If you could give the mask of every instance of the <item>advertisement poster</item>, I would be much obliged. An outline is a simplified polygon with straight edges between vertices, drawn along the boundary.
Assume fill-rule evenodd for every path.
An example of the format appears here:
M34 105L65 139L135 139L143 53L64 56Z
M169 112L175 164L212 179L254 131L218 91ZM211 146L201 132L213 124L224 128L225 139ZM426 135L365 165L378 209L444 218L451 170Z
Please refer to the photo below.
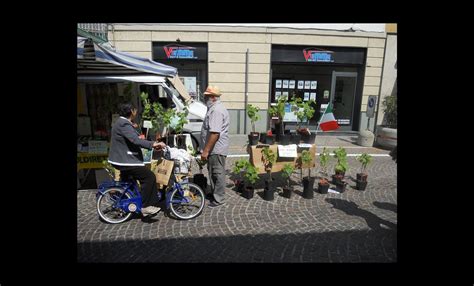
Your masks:
M310 89L310 81L305 81L304 85L304 89Z
M310 96L310 93L308 92L304 92L304 101L308 101Z
M286 97L287 99L289 94L288 92L289 91L286 91L281 94Z
M311 92L310 95L310 100L316 100L316 93L315 92Z
M183 77L184 81L184 83L183 83L186 89L191 97L195 97L197 96L196 81L196 77Z
M107 154L108 152L108 143L107 141L103 141L89 140L88 143L88 153L93 154Z
M296 88L300 89L303 89L304 87L304 81L298 81L298 87Z
M329 98L329 90L325 90L323 95L324 99L325 99Z
M311 81L310 88L311 89L313 90L317 89L317 81Z
M288 88L289 86L289 80L283 80L283 88Z
M276 86L274 87L278 88L282 88L282 80L276 80Z
M295 87L295 80L290 80L289 85L289 89L294 89Z
M143 160L145 164L150 164L152 159L153 149L147 150L149 149L141 148L143 156Z
M275 91L275 100L278 100L281 95L281 91Z

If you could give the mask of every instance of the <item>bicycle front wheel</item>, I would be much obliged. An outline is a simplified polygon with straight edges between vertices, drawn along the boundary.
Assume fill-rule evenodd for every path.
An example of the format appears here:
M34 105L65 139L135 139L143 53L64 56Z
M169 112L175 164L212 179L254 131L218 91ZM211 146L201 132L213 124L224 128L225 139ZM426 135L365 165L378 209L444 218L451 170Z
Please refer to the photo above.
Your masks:
M203 190L198 186L192 183L181 184L183 191L176 189L172 191L170 199L170 209L172 214L177 217L181 219L186 220L194 218L198 216L202 211L204 207L205 201L205 196Z

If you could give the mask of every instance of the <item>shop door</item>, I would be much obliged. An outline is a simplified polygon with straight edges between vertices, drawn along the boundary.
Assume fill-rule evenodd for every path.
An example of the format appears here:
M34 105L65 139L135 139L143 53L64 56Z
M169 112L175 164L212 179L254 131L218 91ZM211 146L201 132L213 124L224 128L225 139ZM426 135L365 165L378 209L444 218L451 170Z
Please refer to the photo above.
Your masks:
M333 105L333 113L335 118L340 126L339 131L351 131L353 126L354 105L356 92L357 74L356 72L337 72L333 71L332 75L331 90L331 95L330 100Z

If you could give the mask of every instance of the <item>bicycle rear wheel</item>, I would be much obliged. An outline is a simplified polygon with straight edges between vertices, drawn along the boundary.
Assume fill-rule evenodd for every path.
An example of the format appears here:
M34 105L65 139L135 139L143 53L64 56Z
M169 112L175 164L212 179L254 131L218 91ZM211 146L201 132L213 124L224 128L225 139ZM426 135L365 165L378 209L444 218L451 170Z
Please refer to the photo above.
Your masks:
M178 218L185 220L191 219L197 217L202 211L204 207L205 201L205 196L203 190L198 186L192 183L186 183L181 185L183 189L183 191L176 189L173 190L170 197L170 210L172 214Z
M124 193L125 191L119 188L110 188L98 197L97 202L97 211L101 219L107 222L112 224L116 224L121 223L127 220L132 214L131 212L126 212L117 206L117 202L121 199L130 199L131 195L128 193Z

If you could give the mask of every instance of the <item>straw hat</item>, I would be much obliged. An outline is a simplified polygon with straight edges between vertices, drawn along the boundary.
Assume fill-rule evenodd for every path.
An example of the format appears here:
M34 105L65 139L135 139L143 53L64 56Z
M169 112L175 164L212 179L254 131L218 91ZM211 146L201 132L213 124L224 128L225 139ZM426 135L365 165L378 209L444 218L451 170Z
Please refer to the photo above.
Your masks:
M208 86L205 92L204 91L204 95L213 96L220 96L222 95L219 88L216 86Z

